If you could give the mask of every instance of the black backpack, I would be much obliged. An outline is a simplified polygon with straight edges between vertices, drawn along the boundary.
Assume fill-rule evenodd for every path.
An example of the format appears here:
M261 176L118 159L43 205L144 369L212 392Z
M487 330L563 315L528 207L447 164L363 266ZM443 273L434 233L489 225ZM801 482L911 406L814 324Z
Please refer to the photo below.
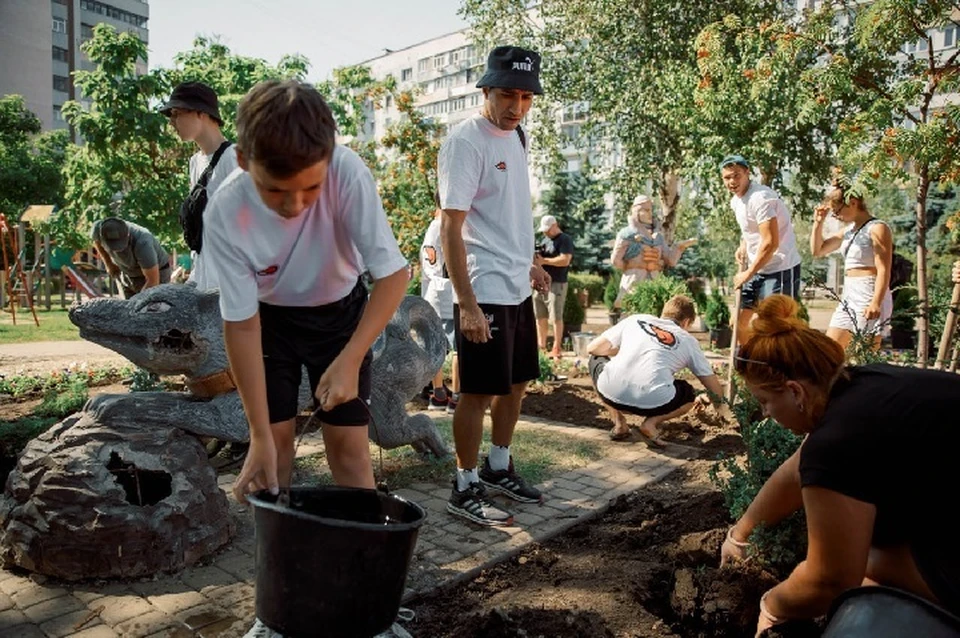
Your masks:
M191 250L200 253L202 246L203 221L202 216L208 201L206 186L214 170L222 155L231 144L231 141L224 141L220 146L181 206L179 217L180 224L183 230L185 242Z

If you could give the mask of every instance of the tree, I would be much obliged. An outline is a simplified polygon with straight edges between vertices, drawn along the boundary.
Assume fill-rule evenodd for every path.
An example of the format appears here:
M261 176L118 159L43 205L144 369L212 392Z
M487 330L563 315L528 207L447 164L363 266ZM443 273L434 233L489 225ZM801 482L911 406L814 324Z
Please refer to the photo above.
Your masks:
M28 109L22 96L8 95L0 99L0 213L6 214L12 221L17 219L30 204L46 204L61 205L63 200L61 172L69 139L66 131L41 132L42 124L38 117Z
M567 172L557 170L550 178L551 187L541 196L541 204L545 212L556 217L561 227L574 240L574 252L571 268L575 271L602 274L608 270L608 265L603 263L609 259L613 234L609 227L609 222L604 201L605 183L593 176L591 167L587 165L584 171Z
M920 311L918 357L922 365L927 364L929 323L927 257L928 203L931 187L960 181L960 106L948 99L960 86L957 64L960 50L948 49L937 52L934 38L945 25L960 26L955 18L957 7L955 2L946 0L876 0L855 14L851 54L830 53L811 76L823 90L826 103L839 100L858 105L857 110L844 118L839 127L841 163L851 172L861 169L868 180L887 180L914 183L913 205L915 222L917 287Z
M780 4L774 0L726 0L698 4L681 0L640 0L632 2L613 0L541 0L534 15L523 0L466 0L462 12L470 21L480 44L508 41L529 45L543 52L543 78L547 99L566 104L588 103L589 111L586 134L601 144L603 139L622 152L623 164L613 173L612 187L623 209L637 193L646 191L648 180L660 197L664 216L664 231L669 241L673 238L680 177L703 153L692 122L696 111L693 95L698 76L692 40L701 29L729 14L738 14L745 20L776 17ZM542 109L538 138L556 146L555 119L551 109Z

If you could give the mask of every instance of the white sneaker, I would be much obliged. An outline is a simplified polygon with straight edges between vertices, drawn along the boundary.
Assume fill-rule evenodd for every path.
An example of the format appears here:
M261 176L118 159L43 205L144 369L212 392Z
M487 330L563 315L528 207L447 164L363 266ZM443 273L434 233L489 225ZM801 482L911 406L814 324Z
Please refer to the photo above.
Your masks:
M257 617L253 626L242 638L283 638L283 635L273 630L267 626Z

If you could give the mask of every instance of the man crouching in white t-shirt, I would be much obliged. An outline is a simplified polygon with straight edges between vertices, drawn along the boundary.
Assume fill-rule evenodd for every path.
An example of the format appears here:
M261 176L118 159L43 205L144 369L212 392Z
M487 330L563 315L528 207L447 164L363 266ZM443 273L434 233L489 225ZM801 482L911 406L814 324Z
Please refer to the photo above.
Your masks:
M291 80L260 82L239 103L237 119L237 160L242 171L235 171L214 194L204 216L204 257L213 261L219 275L221 308L228 359L250 426L250 449L232 492L243 503L246 494L266 488L274 493L291 482L301 369L306 366L317 405L328 462L335 483L342 486L374 488L368 441L371 346L398 307L407 286L407 266L387 221L372 175L357 153L335 143L336 125L329 107L313 86ZM359 276L368 270L375 284L369 298Z
M695 393L690 383L673 377L682 369L689 368L709 392L715 406L720 405L722 387L695 339L686 330L696 317L694 302L686 296L678 295L667 301L659 318L644 314L631 315L607 330L588 345L589 369L595 388L607 407L614 423L610 436L615 442L630 439L630 431L624 412L646 417L639 428L641 435L653 446L662 447L658 428L661 423L684 414L695 405Z
M521 502L538 503L543 495L515 472L509 448L527 383L539 376L537 333L530 284L543 291L549 290L550 278L540 266L533 265L534 251L533 223L525 135L519 124L531 106L535 94L543 94L539 80L540 56L535 52L507 46L495 48L489 55L486 73L476 85L484 90L483 111L454 128L441 147L438 163L438 181L442 209L441 240L449 276L454 288L455 337L460 369L460 399L455 410L453 427L458 468L447 511L482 525L511 525L513 515L487 501L487 488ZM483 467L477 470L485 409L491 407L492 447Z

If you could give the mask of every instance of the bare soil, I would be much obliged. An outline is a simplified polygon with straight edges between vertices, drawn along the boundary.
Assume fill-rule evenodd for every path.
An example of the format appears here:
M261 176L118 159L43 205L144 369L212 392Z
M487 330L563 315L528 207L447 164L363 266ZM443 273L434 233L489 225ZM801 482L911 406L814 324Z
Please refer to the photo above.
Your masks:
M718 638L752 636L756 628L759 596L778 581L775 577L754 567L719 568L719 549L730 520L721 495L706 476L719 453L738 454L744 449L734 426L705 413L666 424L662 438L696 453L687 456L696 458L660 482L616 500L604 515L579 525L547 543L535 545L511 560L484 571L471 581L418 599L410 605L417 617L406 625L412 635L438 638L605 637L627 638L702 637ZM573 382L536 388L523 400L523 414L604 429L612 427L605 410L590 387L579 379ZM817 636L817 627L811 624L780 627L777 636Z

